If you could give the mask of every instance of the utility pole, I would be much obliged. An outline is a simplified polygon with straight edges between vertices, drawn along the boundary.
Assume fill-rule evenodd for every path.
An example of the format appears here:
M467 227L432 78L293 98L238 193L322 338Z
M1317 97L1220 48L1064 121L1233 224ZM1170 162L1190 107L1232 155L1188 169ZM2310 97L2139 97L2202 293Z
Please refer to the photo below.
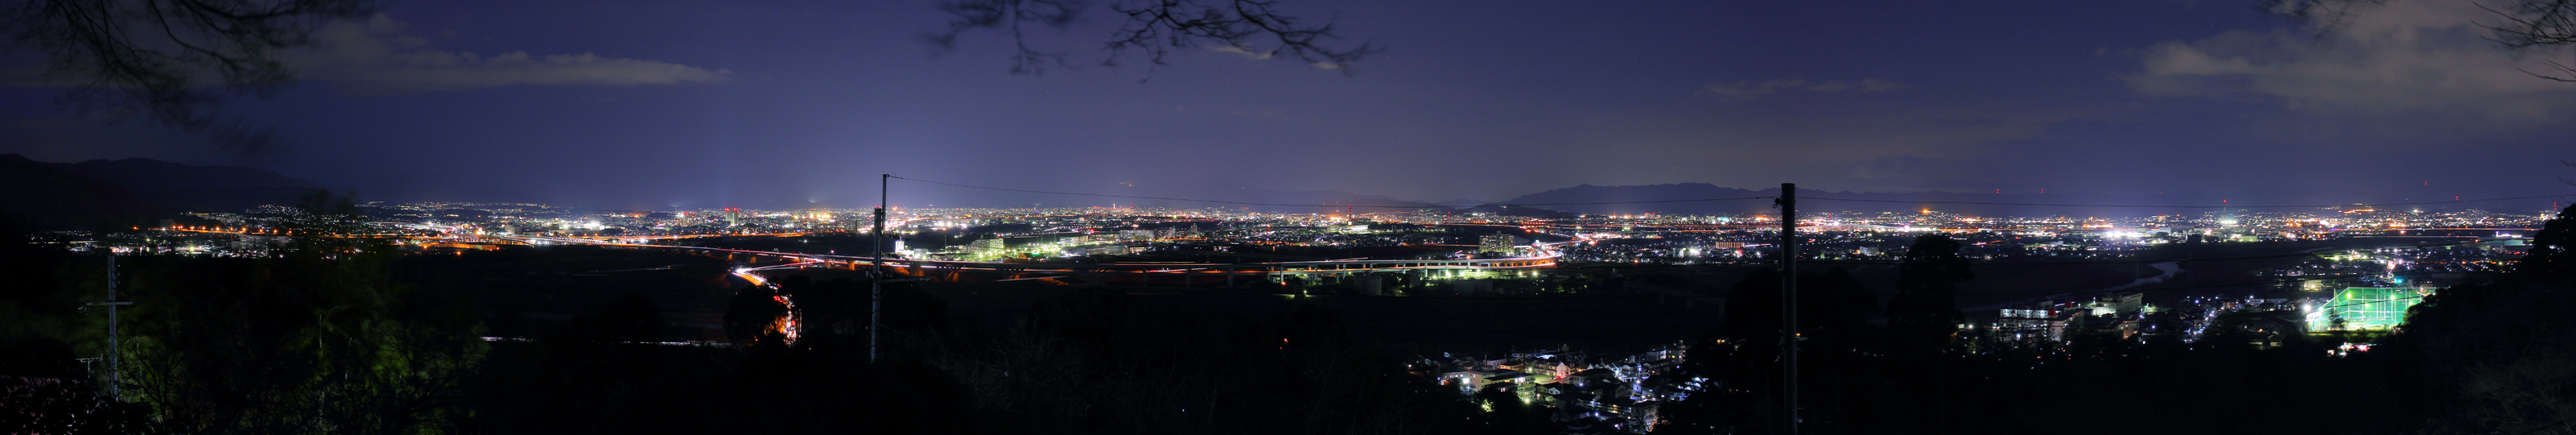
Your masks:
M107 258L107 301L87 304L93 306L106 306L109 312L108 333L110 345L106 356L110 366L110 375L109 384L112 399L121 400L121 378L119 369L120 351L117 329L118 319L117 306L132 305L130 301L117 301L117 275L115 269L115 255L111 251Z
M1785 397L1789 433L1794 435L1799 432L1798 370L1797 353L1799 337L1797 330L1797 262L1798 243L1796 230L1795 193L1795 183L1782 183L1781 196L1775 201L1781 209L1782 284L1783 336L1784 349Z
M869 361L873 365L878 362L878 340L880 328L882 290L884 249L886 245L884 228L887 212L887 185L890 180L890 174L881 174L880 197L880 205L874 210L873 217L874 227L871 240L873 247L871 275L871 313L869 329Z

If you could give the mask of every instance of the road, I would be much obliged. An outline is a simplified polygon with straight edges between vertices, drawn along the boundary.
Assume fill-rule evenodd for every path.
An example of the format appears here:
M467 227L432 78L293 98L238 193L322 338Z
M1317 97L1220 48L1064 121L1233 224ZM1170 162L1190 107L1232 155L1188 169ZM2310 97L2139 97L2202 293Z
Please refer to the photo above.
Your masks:
M1262 277L1281 274L1306 275L1340 275L1381 272L1468 270L1516 270L1554 267L1559 254L1552 247L1570 241L1536 244L1541 255L1521 258L1458 260L1379 260L1355 259L1250 263L1112 263L1096 264L979 262L886 258L882 260L887 270L896 274L950 281L960 280L967 275L995 275L999 279L1022 279L1055 276L1121 276L1152 275L1207 276L1218 279L1231 279L1238 276ZM744 268L737 272L790 267L820 267L855 270L872 267L880 259L864 256L758 251L720 248L659 245L582 238L488 235L478 237L539 245L564 244L685 250L736 258L743 256L784 261L788 264L758 268Z

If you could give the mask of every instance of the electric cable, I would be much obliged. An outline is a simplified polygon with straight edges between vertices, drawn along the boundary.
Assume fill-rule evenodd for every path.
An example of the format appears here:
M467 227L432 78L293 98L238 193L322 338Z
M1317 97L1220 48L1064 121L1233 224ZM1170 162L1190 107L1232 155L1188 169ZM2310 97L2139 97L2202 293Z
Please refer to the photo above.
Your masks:
M2125 208L2210 208L2210 205L2135 205L2113 204L2065 204L1986 202L1964 201L1916 201L1806 197L1801 200L1921 204L1999 205L2020 206L2081 207ZM2542 195L2534 196L2491 198L2462 200L2394 203L2364 204L2314 205L2236 205L2220 204L2218 208L2316 208L2339 207L2367 207L2376 208L2381 206L2417 205L2515 200L2566 197L2570 195Z
M2333 305L2313 308L2319 310L2331 308L2389 302L2401 300L2421 299L2427 296L2413 296L2381 300ZM2223 317L2257 315L2284 313L2293 313L2297 311L2285 310L2264 310L2260 311L2242 311L2216 315L2210 317ZM2099 325L2080 325L2087 328L2112 326L2122 324L2143 322L2143 320L2121 320ZM2017 327L2015 328L1995 328L1990 330L1999 331L2008 331L2054 329L2058 327ZM2067 327L2074 327L2078 325L2070 325Z
M1411 209L1466 208L1472 207L1453 207L1434 205L1422 206L1367 205L1299 204L1267 203L1238 201L1105 194L1046 191L978 186L895 176L891 178L958 187L1013 192L1066 195L1142 199L1269 206L1334 208L1388 208ZM1498 207L1527 206L1629 204L1701 202L1764 199L1776 198L1769 196L1641 201L1580 202L1554 203L1485 204L1473 207L1493 206Z
M1278 293L1246 289L1221 288L1223 290L1238 291L1269 295L1323 298L1366 299L1413 299L1550 302L1556 301L1636 300L1714 298L1728 298L1723 295L1682 296L1678 295L1628 296L1512 297L1430 296L1354 295L1324 294L1300 294ZM2377 274L2360 274L2356 275L2336 275L2241 283L2198 285L2178 287L2077 291L1982 293L1965 293L1951 295L1955 297L2019 297L2070 294L2139 293L2269 285L2276 284L2378 276ZM1899 293L1869 292L1878 296L1895 296Z
M1546 331L1524 330L1472 330L1382 326L1342 324L1339 327L1348 328L1394 330L1429 332L1489 334L1554 334L1577 335L1655 335L1700 334L1714 331L1714 328L1700 331ZM1227 315L1203 314L1207 316L1233 319L1250 322L1261 322L1267 320Z
M2000 262L1970 263L1974 265L2069 265L2104 264L2119 264L2216 261L2297 257L2323 255L2314 253L2301 253L2259 256L2225 257L2198 259L2136 260L2108 261L2042 262ZM1827 264L1895 265L1900 263L1838 260L1801 260L1800 263ZM2408 246L2417 248L2430 247L2459 246L2480 243L2478 240L2459 242Z
M1180 201L1249 205L1328 208L1335 207L1404 208L1416 209L1445 208L1445 206L1335 205L1329 204L1292 204L1107 194L1032 190L971 185L897 176L891 178L958 187L989 190L1030 193ZM1807 197L1803 200L1920 204L1997 205L2026 206L2133 208L2210 208L2206 205L2075 204L1989 202L1969 201L1916 201L1815 197ZM2292 208L2367 207L2463 203L2564 197L2570 195L2540 195L2532 196L2489 198L2461 200L2366 204L2288 205L2220 205L2219 208ZM1700 202L1763 199L1773 199L1777 196L1753 196L1747 197L1636 201L1572 202L1554 203L1512 203L1479 205L1505 207L1518 206L1584 205L1642 204Z

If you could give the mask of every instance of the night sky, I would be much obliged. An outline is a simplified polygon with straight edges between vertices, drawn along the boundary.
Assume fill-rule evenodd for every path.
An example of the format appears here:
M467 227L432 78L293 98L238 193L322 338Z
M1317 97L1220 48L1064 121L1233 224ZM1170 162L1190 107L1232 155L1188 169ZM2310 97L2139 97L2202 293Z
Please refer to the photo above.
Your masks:
M872 204L877 173L1004 187L1149 195L1157 185L1229 182L1280 190L1337 190L1427 201L1504 199L1559 187L1699 182L1752 189L1796 181L1805 189L1886 191L2221 192L2255 186L2355 189L2446 186L2469 198L2567 193L2576 87L2517 71L2567 53L2510 53L2479 37L2485 14L2469 2L2395 1L2332 30L2260 12L2258 1L1796 2L1344 1L1282 0L1288 13L1336 21L1345 46L1372 40L1387 50L1339 70L1212 49L1186 50L1163 69L1094 67L1012 75L1004 36L974 32L942 56L920 39L951 19L927 0L855 2L576 1L392 1L374 19L329 25L310 49L284 55L308 80L267 99L239 98L225 112L277 127L287 143L251 156L140 123L107 126L54 104L65 90L31 78L40 52L8 52L0 95L0 150L47 161L142 157L189 163L257 166L330 185L405 199L522 200L637 209ZM1088 65L1119 18L1097 6L1072 28L1034 30L1032 41ZM916 186L898 205L970 200L972 192Z

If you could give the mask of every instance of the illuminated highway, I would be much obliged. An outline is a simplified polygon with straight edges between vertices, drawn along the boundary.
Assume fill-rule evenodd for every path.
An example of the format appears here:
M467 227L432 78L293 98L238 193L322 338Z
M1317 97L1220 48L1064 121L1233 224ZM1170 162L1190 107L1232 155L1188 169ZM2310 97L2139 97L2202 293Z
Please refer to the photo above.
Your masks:
M1376 272L1425 270L1434 271L1461 270L1524 270L1553 267L1560 253L1552 247L1560 244L1587 241L1578 239L1573 241L1534 244L1540 255L1520 258L1457 260L1379 260L1357 259L1252 263L1114 263L1092 264L976 262L888 258L882 260L889 272L899 275L949 281L964 280L968 274L1006 279L1022 279L1058 276L1135 276L1145 274L1182 277L1184 283L1192 283L1197 275L1230 280L1236 276L1303 275L1337 275ZM486 234L479 237L538 245L565 244L685 250L734 258L740 256L781 260L789 264L739 270L738 276L753 271L786 268L820 267L863 271L879 259L863 256L776 252L704 247L658 245L582 238L535 236L507 236Z

